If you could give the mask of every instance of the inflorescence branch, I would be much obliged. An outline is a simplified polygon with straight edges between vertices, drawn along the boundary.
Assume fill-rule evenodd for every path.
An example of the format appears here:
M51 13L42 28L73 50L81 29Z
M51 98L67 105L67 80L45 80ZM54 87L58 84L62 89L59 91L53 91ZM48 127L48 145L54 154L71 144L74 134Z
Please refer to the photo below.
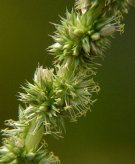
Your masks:
M18 99L20 100L18 121L9 120L4 123L9 127L2 131L4 136L3 145L0 149L0 163L3 164L7 163L14 164L59 164L60 160L54 154L47 151L47 145L43 138L43 136L50 134L57 138L62 137L65 130L64 120L67 119L71 121L77 121L79 117L86 116L87 111L91 111L91 107L96 100L95 95L99 93L100 87L94 80L99 64L97 62L97 58L103 58L105 50L110 46L110 37L111 39L116 31L123 33L124 30L123 17L128 11L129 5L133 4L133 0L76 0L74 9L70 12L66 10L66 18L61 18L61 24L55 24L56 30L52 37L54 39L54 43L48 49L49 53L55 55L55 60L53 69L49 69L39 66L36 70L32 84L28 82L22 88L23 92L19 94Z

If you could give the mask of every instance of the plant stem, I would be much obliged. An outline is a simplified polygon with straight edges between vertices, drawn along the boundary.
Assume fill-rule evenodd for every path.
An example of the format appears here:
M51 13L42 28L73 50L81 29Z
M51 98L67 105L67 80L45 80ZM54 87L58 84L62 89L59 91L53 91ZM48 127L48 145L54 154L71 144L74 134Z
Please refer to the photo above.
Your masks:
M25 146L27 151L29 152L33 152L33 151L35 152L39 146L40 143L42 139L44 132L44 127L42 124L41 126L35 133L33 132L37 123L36 120L33 120L30 124L29 129L26 136L25 141Z

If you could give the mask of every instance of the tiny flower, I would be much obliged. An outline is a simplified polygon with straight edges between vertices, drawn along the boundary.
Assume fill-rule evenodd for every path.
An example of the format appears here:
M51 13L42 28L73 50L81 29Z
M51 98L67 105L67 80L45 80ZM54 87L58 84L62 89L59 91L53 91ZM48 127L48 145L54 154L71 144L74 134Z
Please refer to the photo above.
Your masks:
M82 41L82 47L85 53L88 54L90 53L90 42L88 37L85 37Z
M43 81L52 81L53 77L53 70L43 69L43 67L41 66L39 67L38 67L35 73L34 77L34 81L36 82L40 81L38 82Z
M97 32L91 35L91 39L95 41L100 39L100 33Z

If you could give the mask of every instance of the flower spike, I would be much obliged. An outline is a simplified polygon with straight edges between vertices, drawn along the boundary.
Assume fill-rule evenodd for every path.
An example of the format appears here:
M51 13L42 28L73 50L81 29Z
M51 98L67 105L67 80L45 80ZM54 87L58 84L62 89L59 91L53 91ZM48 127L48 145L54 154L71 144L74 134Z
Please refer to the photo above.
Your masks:
M114 35L117 32L123 33L124 29L123 18L128 11L130 5L133 5L134 1L132 0L75 0L75 8L70 12L66 10L66 18L61 18L60 24L55 24L56 30L52 37L54 39L54 43L48 48L48 51L55 56L55 63L53 69L42 68L44 67L40 66L36 69L32 83L28 82L22 87L23 92L19 93L18 98L20 102L19 108L18 119L17 121L11 120L4 121L8 128L2 130L3 140L3 144L0 148L0 163L3 164L48 164L60 164L59 158L52 153L49 153L47 149L46 143L43 138L47 135L51 135L57 138L63 137L63 132L65 132L65 120L76 121L81 117L86 115L89 110L90 112L92 106L96 100L96 96L100 90L99 84L94 79L100 64L96 62L98 58L103 58L105 51L110 45L110 40Z

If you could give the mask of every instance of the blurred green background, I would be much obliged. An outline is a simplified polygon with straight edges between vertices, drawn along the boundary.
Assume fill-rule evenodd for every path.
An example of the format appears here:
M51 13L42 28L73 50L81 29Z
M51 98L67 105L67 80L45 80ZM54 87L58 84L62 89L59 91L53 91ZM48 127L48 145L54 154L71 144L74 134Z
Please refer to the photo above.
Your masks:
M60 158L63 164L135 164L135 9L132 8L125 20L126 26L125 33L121 36L118 35L112 42L112 46L106 53L105 61L102 62L103 66L98 71L97 79L102 89L98 97L99 100L96 103L93 108L93 112L87 114L87 117L80 119L78 123L72 124L67 122L67 132L65 135L64 139L56 140L51 137L47 138L49 146L49 150L54 151ZM73 0L53 0L49 1L45 0L0 0L0 128L4 128L3 123L5 119L11 119L9 118L17 119L17 114L18 102L16 98L17 93L20 89L20 85L24 83L26 79L32 81L34 71L38 64L39 63L50 67L53 60L53 57L47 54L46 49L52 42L52 40L48 34L52 34L55 28L48 22L59 22L59 15L64 15L66 7L71 9L73 5Z

